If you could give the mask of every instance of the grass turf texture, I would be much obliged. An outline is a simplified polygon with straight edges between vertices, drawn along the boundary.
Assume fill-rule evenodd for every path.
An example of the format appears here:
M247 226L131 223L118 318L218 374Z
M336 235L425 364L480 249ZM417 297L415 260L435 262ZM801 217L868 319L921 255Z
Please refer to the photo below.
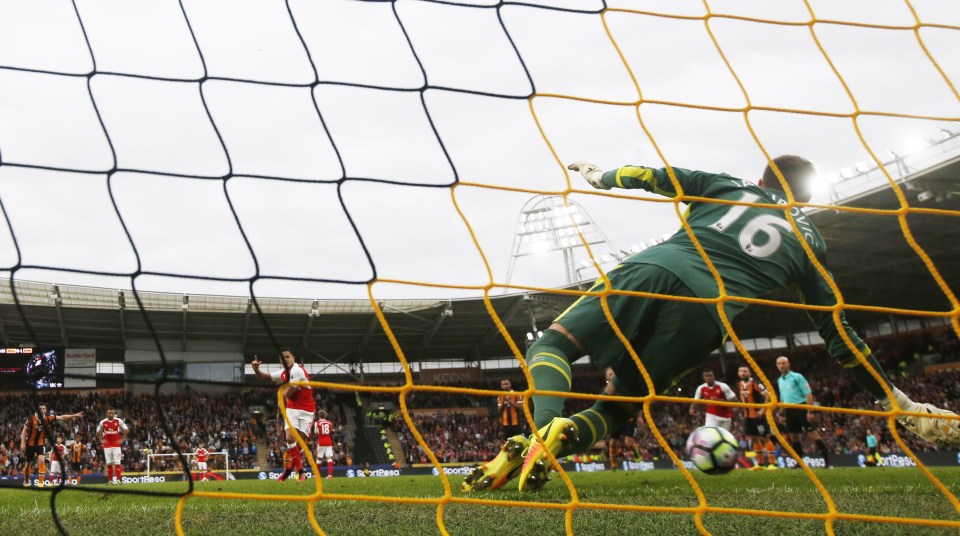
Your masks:
M127 485L119 489L91 485L58 493L56 503L61 522L70 535L174 534L177 498L122 494L125 490L177 493L186 491L185 482ZM890 516L953 520L960 518L950 503L915 468L837 469L816 471L841 512ZM307 502L215 498L192 496L184 506L183 525L186 535L314 534L307 517ZM725 476L696 475L711 506L826 513L825 502L801 470L757 471L737 471ZM327 499L318 501L315 512L322 529L328 534L377 535L438 534L435 506ZM678 471L576 473L570 474L582 502L656 506L696 507L696 496ZM449 503L444 508L444 524L449 533L475 535L564 534L564 510ZM573 512L573 529L576 534L697 534L692 514L629 512L583 508ZM1 488L0 493L0 535L57 534L50 512L51 489ZM439 477L407 477L323 480L323 493L399 497L438 498L443 492ZM703 521L712 534L825 534L822 521L707 513ZM240 493L307 495L315 491L315 482L246 481L198 482L195 490ZM455 497L542 502L557 505L570 501L570 493L556 474L553 481L538 493L519 494L515 488L467 495L459 492L460 477L450 476ZM840 520L834 525L837 535L922 535L957 534L957 529ZM960 492L960 468L942 468L933 471L954 494Z

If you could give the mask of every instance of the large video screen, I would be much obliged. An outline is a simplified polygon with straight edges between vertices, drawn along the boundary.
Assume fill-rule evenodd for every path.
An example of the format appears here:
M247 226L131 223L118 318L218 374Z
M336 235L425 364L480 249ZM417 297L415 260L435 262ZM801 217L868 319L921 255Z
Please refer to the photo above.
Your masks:
M0 348L0 388L9 389L21 389L34 388L41 389L64 388L64 348Z

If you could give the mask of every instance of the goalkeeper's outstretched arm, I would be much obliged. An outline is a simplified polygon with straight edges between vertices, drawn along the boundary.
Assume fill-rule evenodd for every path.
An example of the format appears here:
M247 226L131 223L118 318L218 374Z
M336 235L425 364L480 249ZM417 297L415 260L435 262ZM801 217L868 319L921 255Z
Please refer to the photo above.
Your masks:
M806 311L818 332L825 342L828 353L845 369L852 374L860 386L881 402L888 399L883 385L894 388L873 355L871 350L862 340L858 334L847 322L843 310L839 314L839 327L831 312L815 311ZM833 306L837 303L836 297L827 282L811 267L801 284L800 288L804 302L812 305ZM842 329L856 349L879 374L883 382L878 382L876 378L863 366L856 353L849 347L841 334Z
M847 323L843 312L839 312L839 322L835 322L832 312L808 311L810 317L827 346L828 351L856 380L862 387L873 395L885 410L893 410L893 402L884 389L884 384L889 388L898 408L903 411L923 413L927 416L902 415L897 418L898 422L911 432L928 441L947 448L960 448L960 420L954 419L957 414L926 403L916 403L890 382L868 347ZM829 284L812 268L800 287L806 302L817 305L834 306L837 300ZM863 355L865 362L879 375L880 381L861 362L858 356L846 343L841 334L841 327L859 354Z
M671 171L684 195L693 196L702 196L715 175L698 171L693 171L677 167L656 169L642 166L626 165L613 170L604 172L596 165L585 162L577 162L569 165L568 169L580 172L590 185L598 189L608 190L612 188L637 189L642 189L674 199L679 193L671 177Z

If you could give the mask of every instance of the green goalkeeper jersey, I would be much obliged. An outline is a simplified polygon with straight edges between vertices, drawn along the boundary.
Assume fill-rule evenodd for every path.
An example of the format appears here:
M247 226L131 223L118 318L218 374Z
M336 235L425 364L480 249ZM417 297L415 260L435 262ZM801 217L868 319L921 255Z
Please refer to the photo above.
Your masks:
M727 175L672 168L684 194L690 196L774 205L769 208L699 202L691 202L685 218L720 275L728 295L754 298L782 289L791 289L800 293L805 303L830 306L836 303L835 295L808 257L785 215L784 209L774 207L787 203L784 192L767 189ZM719 286L683 228L666 241L629 257L623 262L657 265L674 273L699 297L714 298L719 296ZM666 170L634 166L625 166L603 174L602 181L607 186L631 189L639 188L672 198L678 195ZM830 355L848 367L856 364L856 358L844 342L830 312L807 312L826 344ZM794 207L790 212L804 238L821 264L825 265L825 244L818 230L800 208ZM857 347L869 355L869 350L841 314L843 328ZM731 321L748 304L728 300L725 311ZM716 308L710 305L711 312L723 331Z

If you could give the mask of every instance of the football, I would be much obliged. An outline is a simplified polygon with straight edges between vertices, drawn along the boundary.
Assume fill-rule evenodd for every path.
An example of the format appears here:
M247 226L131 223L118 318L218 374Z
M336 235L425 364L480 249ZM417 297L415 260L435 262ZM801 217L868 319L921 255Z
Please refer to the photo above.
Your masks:
M735 468L739 450L735 437L724 428L704 426L696 429L690 435L686 443L685 452L689 460L702 472L713 475L725 474Z

